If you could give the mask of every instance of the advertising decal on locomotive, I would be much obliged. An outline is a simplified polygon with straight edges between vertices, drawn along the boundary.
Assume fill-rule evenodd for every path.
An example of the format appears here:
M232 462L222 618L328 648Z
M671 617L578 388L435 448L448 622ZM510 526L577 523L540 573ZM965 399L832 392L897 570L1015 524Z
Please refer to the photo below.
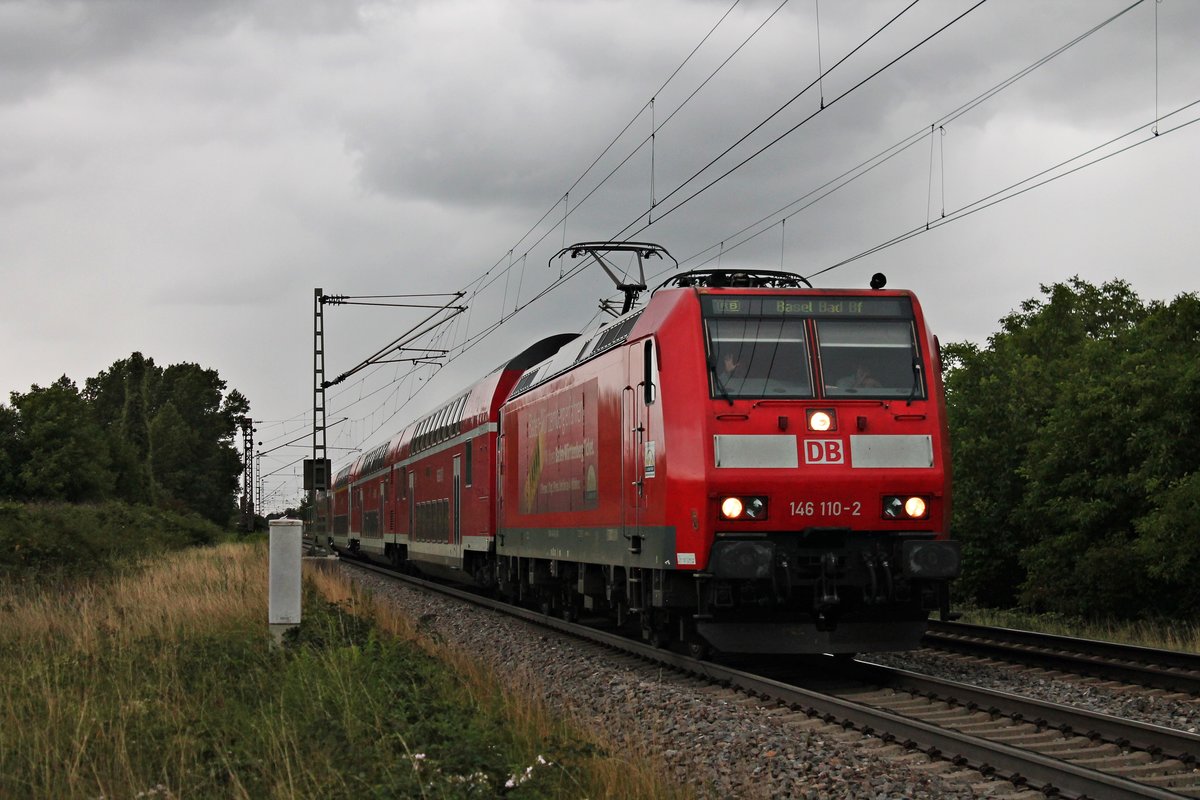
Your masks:
M517 470L524 477L520 512L528 514L594 509L598 504L597 461L597 381L593 379L571 391L539 400L515 413L514 424L523 432Z

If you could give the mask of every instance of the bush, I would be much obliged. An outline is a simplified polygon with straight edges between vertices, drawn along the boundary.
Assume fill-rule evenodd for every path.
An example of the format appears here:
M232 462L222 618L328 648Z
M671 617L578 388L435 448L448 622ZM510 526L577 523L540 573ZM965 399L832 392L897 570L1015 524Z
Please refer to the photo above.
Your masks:
M41 504L0 503L0 578L28 580L94 575L106 572L123 563L129 563L143 556L195 545L210 544L222 537L222 529L196 515L110 501L96 504L45 503Z

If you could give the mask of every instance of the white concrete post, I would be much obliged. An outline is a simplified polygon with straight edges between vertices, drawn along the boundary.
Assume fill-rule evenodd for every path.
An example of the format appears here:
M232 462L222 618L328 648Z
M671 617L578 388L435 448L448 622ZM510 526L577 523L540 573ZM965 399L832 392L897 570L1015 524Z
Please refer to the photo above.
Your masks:
M301 623L301 564L303 524L300 520L279 519L269 522L269 575L268 620L270 631L277 642L281 642L284 631Z

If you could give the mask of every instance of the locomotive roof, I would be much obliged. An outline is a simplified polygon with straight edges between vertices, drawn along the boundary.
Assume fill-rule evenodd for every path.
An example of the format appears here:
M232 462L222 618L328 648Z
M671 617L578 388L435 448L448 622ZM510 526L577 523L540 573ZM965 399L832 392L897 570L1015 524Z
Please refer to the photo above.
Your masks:
M793 289L814 288L808 279L796 273L768 270L743 270L699 269L670 276L652 291L668 288L749 288L772 289L788 288Z
M562 346L555 354L528 368L509 396L516 396L571 368L576 364L591 358L626 341L634 325L645 309L641 308L630 312L601 327L590 334L574 334L571 339L584 339L581 348Z

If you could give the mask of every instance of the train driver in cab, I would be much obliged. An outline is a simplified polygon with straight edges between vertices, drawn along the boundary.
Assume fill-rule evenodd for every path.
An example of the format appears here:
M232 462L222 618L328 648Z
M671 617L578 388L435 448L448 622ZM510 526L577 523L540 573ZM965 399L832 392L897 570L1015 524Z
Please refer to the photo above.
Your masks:
M734 379L745 377L744 372L737 356L732 352L726 352L723 356L720 366L720 376L722 382L727 383Z
M850 390L862 388L876 388L881 386L880 382L873 376L866 366L860 363L855 366L854 371L847 375L838 379L836 383L836 388L843 390Z

